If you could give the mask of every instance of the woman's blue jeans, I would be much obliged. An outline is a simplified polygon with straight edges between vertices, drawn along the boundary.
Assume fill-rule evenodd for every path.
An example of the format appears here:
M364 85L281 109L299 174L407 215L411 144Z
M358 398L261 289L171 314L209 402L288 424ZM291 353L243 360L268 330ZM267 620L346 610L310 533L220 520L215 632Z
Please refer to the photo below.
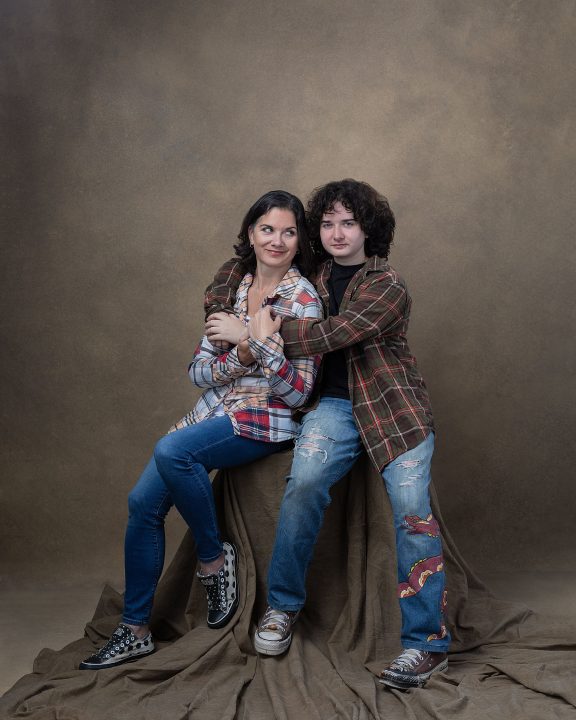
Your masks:
M155 590L163 568L165 547L164 520L172 505L176 507L190 528L196 541L198 558L207 564L221 556L223 546L220 536L211 482L208 474L210 470L226 468L252 462L287 447L287 443L269 443L235 435L230 419L226 415L214 417L175 431L161 438L155 447L154 454L128 498L129 516L125 539L125 577L126 585L123 621L133 625L146 625L149 621Z
M301 609L305 602L306 575L326 508L330 502L330 488L351 469L363 448L353 415L351 401L324 396L316 408L305 415L295 450L294 458L282 503L268 578L268 604L276 609L294 611ZM434 435L432 432L420 445L400 456L386 466L382 474L392 507L395 528L398 572L398 594L402 617L402 647L439 652L447 651L450 639L443 617L445 576L443 564L442 547L438 524L432 515L429 495L430 467L434 446Z

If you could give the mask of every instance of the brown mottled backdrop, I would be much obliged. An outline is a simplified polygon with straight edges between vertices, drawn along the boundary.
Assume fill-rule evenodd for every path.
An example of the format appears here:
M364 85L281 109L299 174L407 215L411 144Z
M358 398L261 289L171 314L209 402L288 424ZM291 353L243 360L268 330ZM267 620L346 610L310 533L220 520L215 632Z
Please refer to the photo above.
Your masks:
M570 0L408 0L402 1L274 0L3 0L0 6L2 177L2 523L3 573L38 575L83 573L118 576L127 496L160 433L192 406L197 394L187 379L186 366L202 329L202 292L218 263L229 256L244 210L265 190L282 187L305 197L314 186L347 176L369 181L388 196L397 215L398 229L391 260L407 280L415 302L410 340L430 389L439 431L434 473L445 517L465 555L481 570L529 567L559 571L572 562L576 508L574 488L575 202L574 79L576 4ZM172 519L173 543L183 527Z

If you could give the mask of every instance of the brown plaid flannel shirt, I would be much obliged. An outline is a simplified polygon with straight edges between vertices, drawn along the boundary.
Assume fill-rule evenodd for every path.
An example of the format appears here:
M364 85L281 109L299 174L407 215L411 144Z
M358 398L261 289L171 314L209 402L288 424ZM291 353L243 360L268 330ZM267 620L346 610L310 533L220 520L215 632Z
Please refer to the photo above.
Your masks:
M404 281L384 259L372 255L350 281L341 303L339 314L322 320L283 320L281 332L286 357L321 354L346 348L349 390L355 419L363 442L372 460L380 472L392 460L421 443L434 428L433 419L427 389L408 346L406 336L411 305L411 300ZM229 310L243 274L237 261L232 259L222 266L206 291L205 307L208 314L220 310ZM320 267L316 285L325 307L329 306L328 282L332 263L330 259Z

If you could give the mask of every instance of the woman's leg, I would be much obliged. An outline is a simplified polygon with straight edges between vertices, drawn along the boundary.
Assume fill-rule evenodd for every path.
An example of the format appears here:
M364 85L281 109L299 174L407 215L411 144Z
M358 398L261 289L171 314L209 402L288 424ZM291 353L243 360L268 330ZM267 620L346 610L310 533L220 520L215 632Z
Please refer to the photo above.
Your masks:
M165 543L164 528L165 517L173 503L169 491L160 475L153 457L147 465L138 482L131 491L128 498L129 515L125 538L125 594L123 622L131 626L141 626L146 627L149 621L155 590L163 568Z
M207 625L212 628L220 628L229 622L236 610L239 598L236 574L236 550L229 542L221 543L212 488L208 473L211 469L235 466L254 461L283 448L286 444L261 442L235 435L231 421L227 416L218 416L173 432L161 439L155 449L156 464L176 506L189 526L196 541L201 570L199 577L207 592L208 606Z
M219 416L171 433L160 440L156 447L153 459L149 462L129 497L129 516L125 544L126 591L123 620L104 647L81 663L81 669L97 669L114 666L154 651L154 643L147 626L157 583L162 571L164 559L164 518L174 503L195 535L201 562L210 563L223 557L223 544L220 539L213 494L208 472L212 469L231 467L251 462L287 447L287 443L266 443L234 435L231 421L225 416ZM235 583L235 552L233 546L226 542L226 568L221 568L216 575L203 576L202 581L207 587L209 602L209 626L221 627L233 616L237 603L237 587Z
M221 469L249 463L282 449L285 443L267 443L235 435L231 421L227 416L217 416L172 432L164 437L157 443L154 453L156 465L176 507L190 528L196 541L198 557L201 562L208 565L222 556L222 547L209 471L216 468Z
M162 571L164 559L164 519L172 504L169 493L156 468L155 461L151 459L136 485L129 494L129 516L125 539L125 573L126 587L123 620L103 647L79 664L80 669L95 670L119 665L136 658L146 656L154 651L154 642L148 627L155 589Z

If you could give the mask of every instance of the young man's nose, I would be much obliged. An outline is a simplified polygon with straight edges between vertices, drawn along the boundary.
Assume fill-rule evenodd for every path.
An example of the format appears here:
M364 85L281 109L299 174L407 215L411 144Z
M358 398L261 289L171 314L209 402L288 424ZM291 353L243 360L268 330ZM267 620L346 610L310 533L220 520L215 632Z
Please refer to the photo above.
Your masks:
M343 232L341 226L335 223L333 233L333 237L336 239L342 239L343 237Z

